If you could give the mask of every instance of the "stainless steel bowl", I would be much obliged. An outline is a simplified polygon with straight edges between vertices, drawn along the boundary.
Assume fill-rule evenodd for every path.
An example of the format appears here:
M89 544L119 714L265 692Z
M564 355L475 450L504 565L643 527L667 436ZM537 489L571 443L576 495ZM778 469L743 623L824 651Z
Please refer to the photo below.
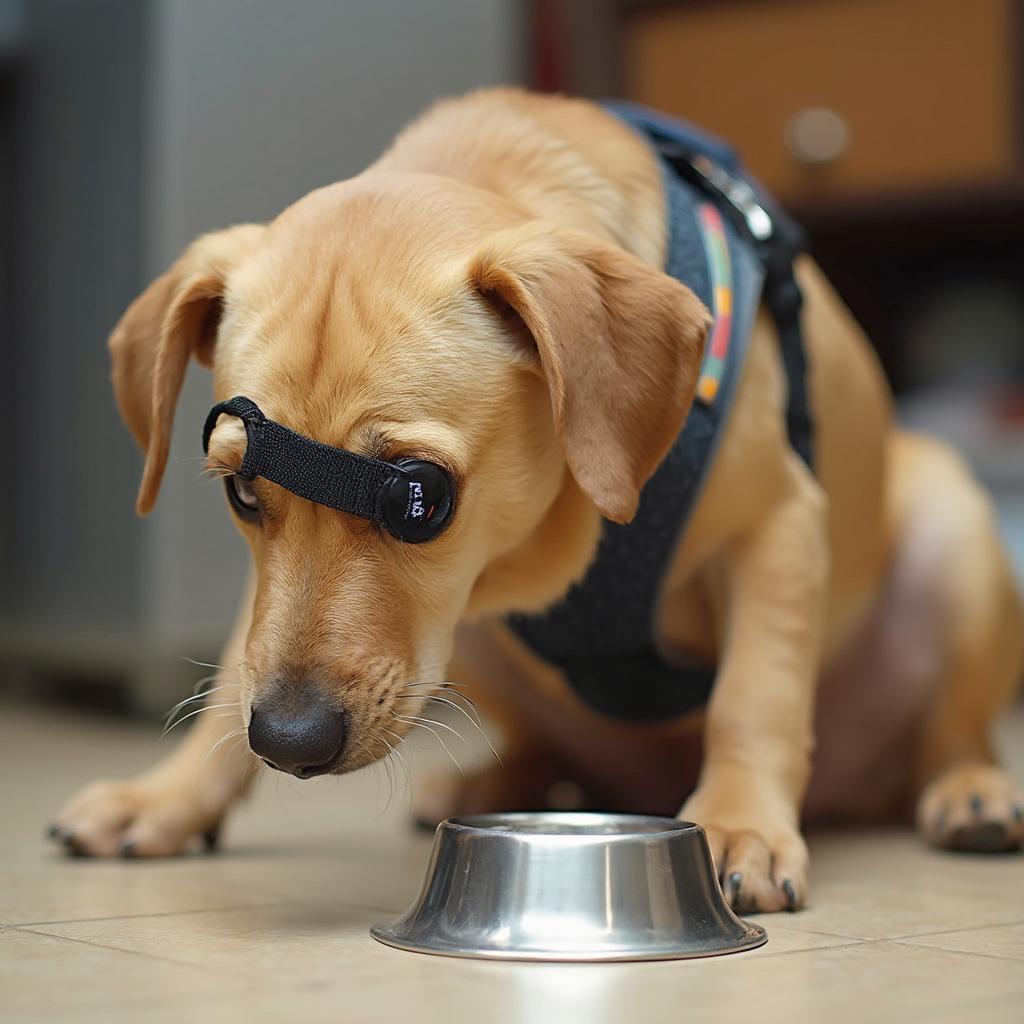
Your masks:
M370 929L376 940L404 949L442 955L522 960L609 961L693 958L751 949L767 941L765 929L739 920L725 901L714 870L705 834L698 825L667 818L615 814L523 812L450 819L439 824L425 884L417 900L400 919Z

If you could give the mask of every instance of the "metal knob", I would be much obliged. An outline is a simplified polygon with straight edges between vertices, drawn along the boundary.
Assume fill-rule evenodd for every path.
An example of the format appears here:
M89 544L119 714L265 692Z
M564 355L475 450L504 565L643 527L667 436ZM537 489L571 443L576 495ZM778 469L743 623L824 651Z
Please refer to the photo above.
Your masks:
M848 149L850 134L847 123L841 115L827 108L814 107L799 111L790 117L785 128L785 141L787 148L795 158L804 163L819 165L835 162Z

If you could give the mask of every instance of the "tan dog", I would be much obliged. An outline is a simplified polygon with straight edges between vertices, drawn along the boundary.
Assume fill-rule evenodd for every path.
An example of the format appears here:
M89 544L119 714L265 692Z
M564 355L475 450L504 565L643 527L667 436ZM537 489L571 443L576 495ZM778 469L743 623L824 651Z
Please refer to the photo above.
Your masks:
M313 438L380 457L426 457L447 467L460 484L453 525L431 544L404 546L371 524L305 501L264 480L233 482L238 523L252 550L254 571L211 703L238 709L204 712L177 752L142 777L90 784L62 810L55 834L76 850L97 855L175 853L216 826L244 789L256 759L221 741L283 705L335 722L330 771L347 772L387 755L455 660L502 726L506 767L428 792L421 815L539 803L553 780L572 777L601 805L677 812L704 824L731 901L742 909L776 910L805 901L808 863L799 825L815 748L815 695L821 683L816 770L807 805L813 816L890 813L915 801L920 830L939 846L1013 846L1024 837L1020 800L990 749L989 724L1012 697L1024 664L1024 618L987 501L950 450L894 428L884 378L855 324L810 261L799 267L818 427L816 477L792 451L784 428L784 381L771 320L761 316L726 437L669 575L658 620L665 644L714 659L720 669L706 714L663 725L627 725L586 710L555 670L536 661L500 624L502 612L545 608L581 576L593 555L602 517L628 522L644 485L687 419L709 317L692 292L661 272L667 232L659 169L645 142L597 106L499 89L440 104L405 131L378 162L357 178L312 192L266 226L246 225L202 237L129 308L111 337L115 388L124 418L147 455L138 511L152 509L168 453L175 403L190 357L213 369L216 398L248 394L272 417ZM210 465L229 475L246 447L240 421L222 417L211 438ZM293 763L315 757L298 736Z

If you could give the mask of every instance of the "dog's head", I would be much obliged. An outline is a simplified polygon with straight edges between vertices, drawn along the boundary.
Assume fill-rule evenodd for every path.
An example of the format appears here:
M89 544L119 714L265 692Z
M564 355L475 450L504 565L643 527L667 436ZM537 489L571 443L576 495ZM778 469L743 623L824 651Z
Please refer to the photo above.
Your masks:
M244 225L202 237L131 305L112 334L113 380L121 412L146 455L138 506L143 515L153 507L166 463L177 397L190 356L212 369L217 399L246 394L271 418L317 441L383 459L423 458L445 467L457 486L456 506L449 528L427 544L404 544L374 523L307 501L259 477L247 483L236 475L247 440L240 420L222 416L209 439L209 465L225 475L231 513L253 552L258 584L242 670L242 706L255 752L297 775L349 770L379 758L418 713L429 686L444 679L457 621L467 612L539 607L555 599L586 561L602 514L621 523L634 515L641 488L678 434L693 395L709 317L691 291L623 250L589 236L532 220L476 190L432 177L368 175L310 194L267 226Z

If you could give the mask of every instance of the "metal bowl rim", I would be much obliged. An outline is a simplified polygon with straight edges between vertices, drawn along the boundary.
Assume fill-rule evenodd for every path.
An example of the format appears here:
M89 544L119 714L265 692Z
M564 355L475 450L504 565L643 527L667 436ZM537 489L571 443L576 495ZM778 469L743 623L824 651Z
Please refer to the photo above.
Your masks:
M696 823L663 816L581 811L556 812L548 811L518 811L469 815L445 819L438 827L438 831L456 832L515 839L544 838L587 839L614 842L625 840L661 840L702 833L703 829ZM516 827L529 823L544 825L545 821L562 828ZM614 831L606 831L609 825L620 826ZM578 823L581 827L573 829L573 823ZM595 827L588 830L587 823ZM603 823L605 830L597 828Z
M660 946L646 948L638 945L631 950L621 949L538 950L534 949L509 949L417 941L400 936L395 925L376 924L370 928L371 937L385 945L410 952L439 956L475 959L555 963L616 963L668 960L702 959L757 949L768 941L767 931L761 926L744 920L747 936L714 948L688 948L684 943L677 947Z

